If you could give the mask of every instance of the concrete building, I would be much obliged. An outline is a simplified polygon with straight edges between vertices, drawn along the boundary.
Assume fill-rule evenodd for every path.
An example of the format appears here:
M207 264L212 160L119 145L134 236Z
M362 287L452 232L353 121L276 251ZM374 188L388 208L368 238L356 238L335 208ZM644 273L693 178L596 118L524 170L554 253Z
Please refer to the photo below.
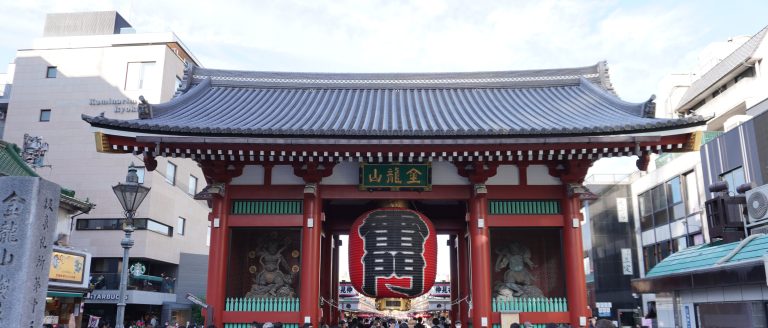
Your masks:
M593 175L585 179L585 184L597 197L593 200L585 200L583 212L585 218L582 224L584 232L583 237L585 258L584 262L589 296L589 305L594 316L614 320L624 326L632 327L640 323L639 314L640 299L631 289L630 280L639 276L635 245L635 221L631 210L633 203L630 184L640 174L622 175L602 174L604 175Z
M631 182L631 195L636 226L636 245L641 279L634 284L635 291L642 293L644 315L650 319L654 319L659 327L685 326L687 318L697 318L697 315L681 307L680 296L663 284L652 288L642 284L650 273L659 274L659 269L653 269L671 255L679 252L685 254L695 250L682 251L694 246L698 249L714 241L707 223L706 200L712 197L705 187L719 180L730 181L730 193L735 195L735 187L745 182L745 173L730 160L722 162L730 154L718 159L717 174L713 174L708 162L703 167L701 159L707 155L693 152L680 154L665 154L658 157L648 173ZM711 152L712 147L717 147L717 151L725 151L721 140L711 146L708 142L724 132L741 130L740 125L754 115L756 107L768 97L768 78L761 59L768 55L768 42L765 37L768 32L767 27L750 37L733 39L706 50L705 57L710 54L710 60L704 59L699 66L702 73L693 73L691 82L688 86L682 76L673 77L665 81L665 89L659 93L658 112L681 116L698 115L712 117L697 138L704 152ZM731 148L738 154L741 147L734 143ZM725 56L721 55L724 49L731 51ZM722 171L727 166L730 171Z
M140 96L153 103L169 101L180 84L185 65L201 65L174 33L137 33L116 11L48 15L43 37L34 41L32 48L19 50L14 62L13 95L8 102L4 140L21 143L25 134L41 138L49 146L44 160L34 163L35 172L42 177L78 191L78 196L98 204L98 208L77 218L70 240L72 245L89 251L93 254L91 282L96 288L86 301L85 314L98 316L114 324L122 251L120 245L123 211L111 189L117 182L124 181L128 164L142 165L143 158L130 155L111 156L97 152L93 145L94 133L81 118L83 114L125 119L136 118ZM195 274L207 265L207 205L192 198L206 183L203 174L194 162L181 158L158 159L158 169L151 172L140 167L140 181L153 189L136 214L135 246L130 251L132 265L145 268L143 274L134 276L129 281L127 320L137 320L155 314L160 320L185 322L190 319L190 306L183 296L190 290L201 296L206 282Z

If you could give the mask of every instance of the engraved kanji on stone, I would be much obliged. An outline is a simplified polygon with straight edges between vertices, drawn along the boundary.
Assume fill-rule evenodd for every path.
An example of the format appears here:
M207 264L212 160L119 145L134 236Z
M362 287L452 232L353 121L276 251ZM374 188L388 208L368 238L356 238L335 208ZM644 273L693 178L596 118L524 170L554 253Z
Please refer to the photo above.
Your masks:
M46 258L44 255L38 255L35 262L35 268L37 269L41 269L45 268L45 264Z
M54 211L53 206L53 201L55 201L51 198L46 198L44 201L44 209L52 212Z
M3 248L2 255L1 257L0 255L0 265L9 265L13 262L14 256L12 253L5 248Z
M19 217L23 208L26 203L26 199L23 198L17 194L14 190L11 194L2 201L2 212L3 218L8 219L13 219Z
M38 292L39 292L42 286L41 284L40 277L35 277L33 285L33 291L37 293Z
M44 249L48 247L48 244L45 236L41 236L39 240L39 247L40 249Z
M39 303L40 302L36 299L38 298L33 298L31 302L32 308L32 313L33 315L36 311L36 307Z
M15 221L11 220L5 220L0 226L0 243L6 243L8 242L13 243L18 242L18 237L17 235L18 231L18 227Z
M6 295L10 288L10 282L9 278L4 275L0 274L0 299L6 299Z
M49 215L47 212L44 217L42 228L43 231L47 231L49 226Z

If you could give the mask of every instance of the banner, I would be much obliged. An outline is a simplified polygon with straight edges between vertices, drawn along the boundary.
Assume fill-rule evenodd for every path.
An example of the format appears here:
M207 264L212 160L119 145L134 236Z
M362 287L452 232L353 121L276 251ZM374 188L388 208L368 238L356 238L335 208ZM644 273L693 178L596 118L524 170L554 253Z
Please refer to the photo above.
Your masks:
M91 315L89 316L89 320L87 328L98 328L99 322L101 318L102 317L98 317Z

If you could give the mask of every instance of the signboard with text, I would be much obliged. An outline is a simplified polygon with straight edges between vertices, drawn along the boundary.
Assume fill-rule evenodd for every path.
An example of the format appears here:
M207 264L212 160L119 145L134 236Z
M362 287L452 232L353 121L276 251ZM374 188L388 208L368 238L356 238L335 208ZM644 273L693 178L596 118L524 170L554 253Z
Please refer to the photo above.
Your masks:
M397 163L391 164L375 164L361 163L360 170L360 182L359 186L360 190L377 191L375 190L390 191L431 191L431 164L401 164Z
M81 284L83 281L86 257L84 255L56 250L52 254L51 264L49 274L49 280L52 281Z
M89 285L91 254L87 252L56 246L54 245L51 257L51 262L48 277L50 286L55 286L79 289L87 289Z

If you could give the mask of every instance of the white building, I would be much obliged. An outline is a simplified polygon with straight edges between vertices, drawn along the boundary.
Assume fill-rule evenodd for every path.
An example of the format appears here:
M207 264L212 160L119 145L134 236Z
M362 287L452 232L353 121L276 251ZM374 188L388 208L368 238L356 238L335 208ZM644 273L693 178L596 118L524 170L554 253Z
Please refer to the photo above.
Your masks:
M14 62L13 93L9 100L3 137L6 141L21 144L25 134L42 137L49 149L44 159L35 169L41 177L78 191L78 197L99 205L96 209L77 218L70 239L71 244L92 253L92 282L97 288L86 301L85 313L102 317L114 324L118 287L122 253L120 242L123 211L111 189L116 183L124 181L129 163L143 165L140 157L98 153L94 146L94 133L81 118L82 114L122 118L137 118L137 105L140 95L153 104L168 101L175 93L187 64L201 65L174 33L137 33L116 11L48 15L43 37L34 41L32 48L19 50ZM130 250L131 264L140 263L147 269L143 275L130 279L126 320L136 320L148 315L156 315L164 320L184 322L190 318L189 306L183 296L188 292L203 296L207 263L207 205L191 197L204 186L205 180L200 169L190 160L161 158L155 171L140 169L140 181L153 189L135 214L134 247Z
M694 114L712 118L701 135L701 143L705 143L723 132L732 129L750 118L746 110L768 98L768 73L761 59L768 55L768 26L751 37L734 39L707 48L700 59L699 72L673 76L663 81L657 102L657 115L662 116L685 116ZM641 279L658 263L671 254L691 246L711 242L703 204L707 200L699 151L681 154L667 154L659 156L646 174L632 182L631 187L634 211L638 258ZM654 306L659 327L670 327L683 326L683 313L672 292L643 294L644 313L649 313ZM728 181L732 192L744 181L744 173L737 168L730 172L725 172L718 178ZM685 81L688 76L692 77L690 84Z

